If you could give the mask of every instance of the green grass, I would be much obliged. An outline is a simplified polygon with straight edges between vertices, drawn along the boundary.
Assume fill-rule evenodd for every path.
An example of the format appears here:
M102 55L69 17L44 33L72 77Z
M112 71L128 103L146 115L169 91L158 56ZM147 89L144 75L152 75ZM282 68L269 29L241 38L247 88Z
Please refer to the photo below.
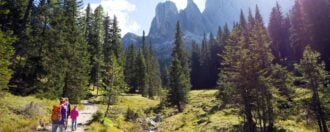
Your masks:
M48 125L50 122L51 117L51 113L53 106L54 105L59 103L58 100L53 100L36 98L35 96L27 96L25 97L17 96L7 93L3 93L0 98L0 132L19 131L25 132L26 131L31 131L35 130L38 126L44 125ZM78 104L78 109L82 110L84 108L82 104ZM73 104L72 107L73 109Z
M98 131L106 131L110 132L125 131L140 131L140 129L139 124L133 121L129 121L125 120L125 116L128 108L132 109L133 110L138 113L138 116L142 118L149 116L147 115L149 114L144 112L155 107L159 104L159 100L153 100L146 98L142 97L141 95L135 94L125 94L127 95L120 96L119 95L117 104L113 105L110 106L109 114L110 118L105 118L103 125L98 122L93 122L86 130L91 132ZM100 112L105 112L106 108L106 105L100 104L98 105ZM99 97L96 101L99 101L103 99Z
M208 132L223 131L241 131L242 127L243 117L237 114L239 113L237 109L230 106L222 110L218 111L217 108L220 102L216 98L217 90L195 90L190 92L189 97L189 104L186 105L186 108L183 113L179 113L169 117L162 121L160 125L160 131L170 131L187 132L194 131L198 132L207 130ZM297 114L287 119L283 119L277 118L275 124L279 129L283 129L287 131L298 132L310 132L317 131L317 127L315 123L306 124L306 122L304 119L304 114L298 111L290 110ZM309 90L303 89L296 89L297 94L293 99L296 103L300 103L304 100L309 99L311 94ZM302 111L303 111L303 108L298 108Z
M158 131L163 132L173 131L180 132L196 132L205 131L209 132L226 131L241 131L242 127L243 117L238 114L240 110L228 104L227 107L218 111L218 107L221 102L216 98L217 90L194 90L189 93L189 103L185 106L185 110L181 113L177 113L174 108L165 108L159 113L150 112L150 109L156 108L160 101L156 100L152 100L142 97L139 95L130 95L120 96L118 104L110 106L110 117L111 123L105 123L113 125L109 127L98 123L93 123L90 130L97 130L96 128L103 129L99 131L111 131L108 129L119 131L140 131L139 123L132 121L126 121L124 117L128 108L134 109L138 114L140 118L143 118L158 115L164 116L164 119L160 122ZM309 119L309 123L307 123L306 115L304 107L301 104L309 100L311 96L311 92L309 90L299 88L295 90L295 95L293 98L293 107L285 112L281 115L279 115L279 110L275 108L275 111L278 115L275 121L275 125L278 130L281 129L290 132L313 132L318 130L317 125ZM105 112L105 105L100 105L101 110Z
M7 93L4 93L0 99L0 131L5 131L3 132L12 131L30 131L34 130L37 126L41 124L45 124L49 123L51 114L52 105L58 103L57 100L40 99L35 97L30 96L26 97L15 96Z

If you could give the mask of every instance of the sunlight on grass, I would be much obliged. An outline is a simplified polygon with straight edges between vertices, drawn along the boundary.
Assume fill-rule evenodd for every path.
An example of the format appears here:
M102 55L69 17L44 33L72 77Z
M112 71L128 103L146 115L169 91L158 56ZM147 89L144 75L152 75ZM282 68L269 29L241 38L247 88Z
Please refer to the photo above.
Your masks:
M6 93L0 99L0 131L5 131L3 132L12 131L30 131L34 129L40 124L45 124L49 123L50 119L52 105L58 103L57 100L40 99L31 96L25 97L16 96Z
M238 115L239 110L231 105L229 105L225 108L218 111L218 107L221 102L216 98L217 90L194 90L189 93L189 102L186 106L184 112L180 113L177 113L175 108L166 107L159 113L153 113L150 109L158 108L159 100L152 100L136 94L129 94L120 96L117 104L110 106L110 117L105 120L104 126L99 123L94 123L89 127L91 132L92 130L99 131L106 131L110 132L115 131L140 131L141 129L138 122L130 121L125 120L125 115L128 108L129 108L136 112L139 118L143 119L149 117L157 115L163 116L163 119L158 124L159 126L157 131L164 132L174 131L181 132L194 132L205 131L209 132L226 131L242 131L243 116ZM312 132L318 129L315 124L309 124L309 126L304 123L305 118L304 111L300 106L295 106L288 111L291 112L292 116L285 118L276 118L275 125L278 130L282 130L296 132ZM293 97L294 102L299 104L311 97L311 93L308 89L296 88L296 96ZM103 113L107 107L104 105L99 105L100 109ZM296 110L300 110L300 112L295 112Z

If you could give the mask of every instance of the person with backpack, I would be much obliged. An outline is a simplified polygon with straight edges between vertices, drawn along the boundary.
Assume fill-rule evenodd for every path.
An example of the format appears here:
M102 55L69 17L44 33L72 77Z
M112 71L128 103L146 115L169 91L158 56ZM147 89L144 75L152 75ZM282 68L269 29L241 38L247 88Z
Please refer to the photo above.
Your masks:
M58 105L54 105L53 107L51 119L52 119L52 132L56 132L59 127L59 129L60 132L64 132L65 125L67 124L65 124L66 120L65 122L67 115L67 111L64 104L65 103L64 98L60 98L60 104Z
M72 131L75 131L77 128L77 117L79 116L79 112L77 106L75 105L73 109L72 109L70 113L70 117L72 121L72 123L71 127Z
M67 129L68 119L70 115L71 107L69 102L69 98L65 97L67 98L64 98L65 102L65 104L64 104L66 108L66 112L67 116L66 115L66 120L65 125L66 123L65 127L65 131Z

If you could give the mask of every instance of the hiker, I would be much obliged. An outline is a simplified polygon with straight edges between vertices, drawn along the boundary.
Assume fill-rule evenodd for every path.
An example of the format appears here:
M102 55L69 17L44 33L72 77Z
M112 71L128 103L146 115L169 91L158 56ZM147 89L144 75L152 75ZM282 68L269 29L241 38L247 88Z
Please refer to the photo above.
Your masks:
M64 98L61 97L60 99L60 103L59 105L55 105L53 106L52 115L51 120L52 118L52 132L56 132L59 127L59 132L64 132L65 124L66 126L65 122L67 121L65 121L67 116L66 109L64 103L65 105L65 101Z
M79 112L77 106L75 105L73 109L72 109L70 113L70 117L72 121L72 123L71 127L72 131L75 131L77 128L77 117L79 116Z
M65 125L66 123L65 130L67 129L68 119L70 115L71 107L69 102L69 98L65 97L67 98L64 98L65 102L66 112L67 117L66 115L66 120Z

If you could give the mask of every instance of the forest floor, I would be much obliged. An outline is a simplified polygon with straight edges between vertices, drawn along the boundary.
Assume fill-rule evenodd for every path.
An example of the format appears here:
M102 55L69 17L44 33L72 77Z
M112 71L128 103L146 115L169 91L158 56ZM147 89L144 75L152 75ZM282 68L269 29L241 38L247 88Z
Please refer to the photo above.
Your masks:
M218 109L221 102L216 98L217 90L192 90L189 94L189 101L183 112L179 113L176 109L168 107L159 108L160 98L153 99L149 99L137 94L126 94L118 97L118 103L110 106L110 111L107 118L102 117L107 105L99 104L91 104L85 101L77 107L81 110L78 122L78 131L96 132L100 131L117 132L127 131L132 132L154 131L165 132L171 131L180 132L207 131L211 132L216 131L240 131L242 128L242 121L244 120L237 107L238 106L228 105L222 109ZM41 99L33 96L22 97L13 95L8 93L3 93L0 99L0 132L15 131L34 131L38 128L37 130L44 131L50 130L49 122L51 113L52 105L57 104L58 100ZM275 123L277 130L300 132L316 132L318 127L313 119L305 110L303 104L307 104L311 95L309 90L296 88L294 97L289 109L281 110L275 107L276 118ZM100 96L97 98L90 99L90 102L102 102L103 98ZM67 130L70 130L71 121L69 121L69 125ZM92 118L94 122L87 125ZM42 129L48 127L48 129Z
M119 97L119 103L115 105L110 106L110 115L103 124L99 122L95 122L88 126L87 131L104 131L113 132L132 131L137 132L152 131L169 132L167 131L184 132L197 132L206 130L210 132L223 131L242 131L242 127L243 117L239 114L239 110L234 105L227 105L224 109L219 109L219 105L221 102L216 98L217 90L192 90L189 94L189 102L182 113L177 112L176 109L167 107L160 109L159 108L160 99L154 99L154 100L142 97L141 95L135 94L124 95ZM275 123L277 130L300 132L317 132L317 125L309 119L306 119L305 112L301 109L296 109L300 107L292 107L294 108L283 111L276 109L277 117ZM297 96L293 98L297 104L301 104L301 102L310 96L309 92L303 89L297 89ZM106 106L99 104L99 108L101 112L105 111ZM129 115L128 109L132 109L133 112Z

